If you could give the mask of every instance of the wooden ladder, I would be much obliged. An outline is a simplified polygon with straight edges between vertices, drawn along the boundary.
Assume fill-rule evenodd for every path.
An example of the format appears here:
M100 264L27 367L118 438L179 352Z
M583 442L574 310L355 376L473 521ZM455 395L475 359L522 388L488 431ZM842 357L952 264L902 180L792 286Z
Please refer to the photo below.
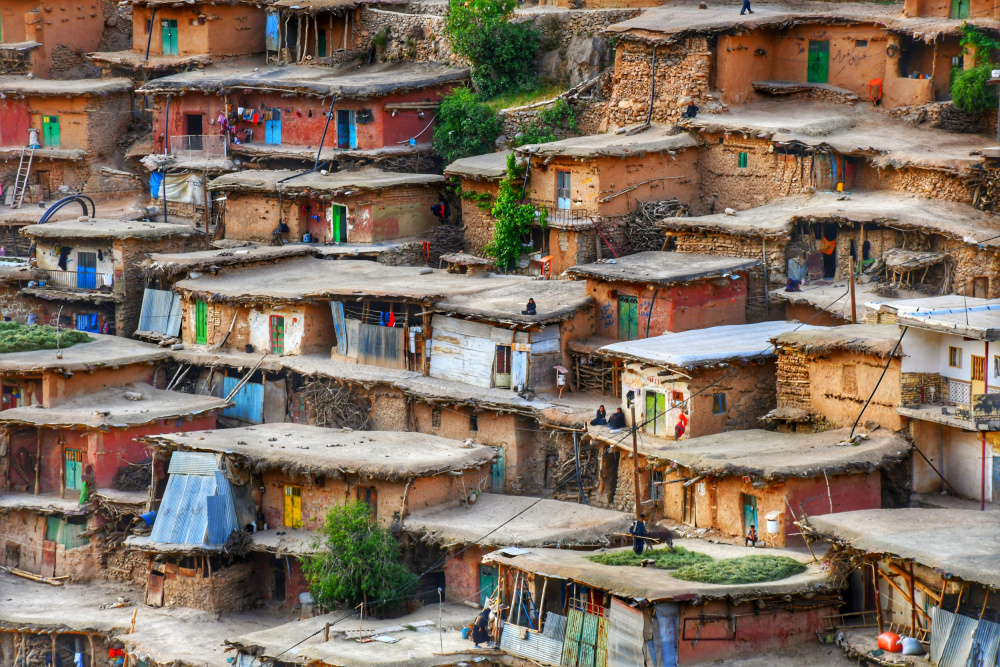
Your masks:
M22 151L14 185L12 204L13 208L20 208L28 185L28 180L33 160L34 147L25 147Z

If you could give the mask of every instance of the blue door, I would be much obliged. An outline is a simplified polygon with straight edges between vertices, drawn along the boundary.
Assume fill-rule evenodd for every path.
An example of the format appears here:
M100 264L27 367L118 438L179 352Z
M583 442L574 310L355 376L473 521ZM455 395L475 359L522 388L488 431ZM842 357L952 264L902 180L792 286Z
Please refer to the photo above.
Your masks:
M337 110L337 147L343 149L353 149L357 148L356 124L355 110Z
M278 38L279 34L279 19L277 13L269 13L266 18L265 37L266 42L265 47L267 51L275 51L279 50Z
M281 144L281 113L279 109L270 109L271 118L265 121L265 144Z
M87 314L76 314L76 330L81 331L99 333L97 313L91 313Z
M247 382L232 399L234 405L222 411L223 416L251 423L263 423L263 384ZM239 377L225 376L223 384L223 392L227 397L240 381Z
M81 289L96 289L97 285L96 268L97 257L96 253L90 252L78 252L77 260L78 262L77 287Z

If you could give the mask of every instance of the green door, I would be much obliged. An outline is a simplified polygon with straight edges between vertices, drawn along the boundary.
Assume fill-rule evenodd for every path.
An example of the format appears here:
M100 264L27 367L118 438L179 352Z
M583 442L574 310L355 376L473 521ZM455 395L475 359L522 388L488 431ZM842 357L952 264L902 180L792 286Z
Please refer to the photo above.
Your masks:
M497 569L488 565L479 565L480 606L485 607L487 600L496 592L498 581Z
M633 340L638 338L638 300L636 296L618 296L618 338L621 340Z
M646 395L646 409L644 417L646 424L645 428L646 432L656 435L663 436L666 431L666 394L647 390Z
M196 344L207 344L207 304L203 301L195 301L195 308Z
M65 488L79 491L82 487L83 455L82 450L69 449L65 449Z
M43 145L46 147L58 147L60 144L60 117L46 115L42 117L43 133Z
M952 0L950 17L954 19L965 19L969 17L970 11L970 0Z
M270 353L279 355L284 354L284 338L285 328L283 316L271 315L269 321L270 343Z
M331 228L331 240L335 243L342 243L347 241L346 207L339 205L331 205L329 209L329 216Z
M324 29L319 29L317 41L317 57L327 57L327 31Z
M499 447L493 447L497 454L497 456L493 461L490 468L490 492L500 494L504 493L504 450Z
M178 55L178 21L175 19L163 19L161 22L162 46L163 55Z
M812 83L820 83L825 84L828 80L829 58L829 41L818 41L810 40L808 48L807 82Z

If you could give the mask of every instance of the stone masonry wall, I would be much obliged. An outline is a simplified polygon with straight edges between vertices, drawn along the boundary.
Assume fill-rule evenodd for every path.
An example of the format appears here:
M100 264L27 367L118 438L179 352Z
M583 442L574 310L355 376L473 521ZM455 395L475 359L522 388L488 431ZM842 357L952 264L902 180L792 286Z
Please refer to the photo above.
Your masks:
M122 282L120 286L116 285L116 291L120 289L124 299L116 308L116 325L117 335L130 336L137 329L145 285L145 276L139 265L149 252L169 252L198 250L204 248L205 244L196 240L203 237L167 239L155 242L138 242L134 240L119 240L114 243L114 250L116 257L116 267L122 267L122 275L115 275L113 280Z
M253 583L253 567L251 562L244 562L217 570L212 572L211 580L200 570L193 571L195 576L183 576L178 572L171 573L168 569L179 570L173 563L167 564L168 571L164 583L164 606L180 606L191 607L218 612L230 612L241 611L250 607L257 596L257 591Z
M791 348L780 348L778 352L777 373L777 404L779 408L792 408L810 411L811 403L809 384L809 358L799 350Z
M679 120L688 101L693 99L703 109L713 98L709 89L710 51L707 39L700 38L687 38L683 43L666 46L661 45L656 47L656 81L652 121L662 123L673 123ZM618 45L608 118L611 126L620 127L628 124L645 122L651 93L651 76L652 46L627 42Z
M461 205L462 220L465 230L465 250L471 254L482 255L483 247L492 240L494 219L488 210L483 210L479 208L476 201L463 197ZM470 193L487 194L495 198L498 193L498 184L493 181L474 181L470 179L463 179L462 184L463 190Z
M671 234L675 240L675 247L677 252L755 259L766 258L768 281L771 285L782 284L786 281L787 262L785 253L788 240L783 238L770 238L766 240L759 236L742 236L714 233L699 233L677 232ZM760 271L762 280L764 271ZM758 293L762 293L762 282L761 289Z
M452 53L450 44L444 32L445 16L422 14L407 14L376 9L364 5L361 12L358 48L365 52L373 46L376 36L387 30L388 41L379 51L380 58L387 61L434 61L459 63L460 59Z
M708 145L699 152L698 171L700 175L700 197L691 203L694 216L721 212L728 207L739 211L758 207L776 199L794 194L809 192L812 186L812 158L775 153L769 140L735 134L727 135L702 135ZM746 152L747 158L746 167L739 167L739 155Z

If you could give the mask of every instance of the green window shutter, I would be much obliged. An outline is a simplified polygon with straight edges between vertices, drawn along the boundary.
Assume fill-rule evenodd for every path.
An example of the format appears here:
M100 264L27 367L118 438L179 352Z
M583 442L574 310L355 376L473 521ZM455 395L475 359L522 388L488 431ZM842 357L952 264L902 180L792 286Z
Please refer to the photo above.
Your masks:
M207 344L207 304L203 301L195 301L195 314L196 344Z

